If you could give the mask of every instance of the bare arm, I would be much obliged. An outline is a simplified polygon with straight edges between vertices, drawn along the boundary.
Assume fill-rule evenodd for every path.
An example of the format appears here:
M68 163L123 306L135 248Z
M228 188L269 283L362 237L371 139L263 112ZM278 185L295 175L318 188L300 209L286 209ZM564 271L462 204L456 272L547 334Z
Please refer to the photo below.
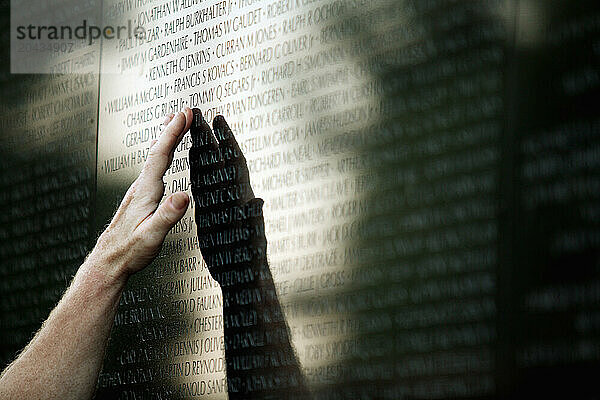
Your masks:
M108 228L102 233L95 247L76 274L69 288L36 335L14 362L5 369L0 377L0 399L89 399L93 395L119 299L129 276L147 266L157 255L168 231L185 214L190 198L184 193L174 193L159 206L164 192L162 178L173 158L174 149L192 123L192 112L187 108L185 112L166 118L168 124L156 143L151 146L150 154L141 174L129 189Z

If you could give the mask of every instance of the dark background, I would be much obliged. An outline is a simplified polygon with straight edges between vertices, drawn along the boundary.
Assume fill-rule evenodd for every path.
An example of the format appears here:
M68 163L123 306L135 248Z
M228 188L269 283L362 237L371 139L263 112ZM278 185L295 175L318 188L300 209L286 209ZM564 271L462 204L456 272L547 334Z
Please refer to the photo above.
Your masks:
M356 55L381 86L382 118L371 127L373 137L353 150L371 161L369 173L374 182L363 197L369 206L360 219L367 228L353 244L366 255L356 260L356 268L377 272L379 279L360 283L347 294L384 297L378 308L357 307L356 316L380 316L380 322L362 331L363 355L340 361L340 374L317 394L322 398L598 398L600 391L596 384L600 363L600 294L599 269L600 230L600 122L597 109L600 85L600 6L596 1L547 1L415 1L375 8L373 20L367 15L344 15L357 28L351 32L366 50ZM54 306L92 245L99 227L95 226L97 103L83 108L85 116L65 130L52 123L65 115L55 115L45 123L31 122L31 107L53 100L39 90L68 77L10 75L7 61L0 68L2 96L0 166L0 365L7 365L32 336ZM411 51L395 40L405 29L399 18L406 11L422 36ZM0 25L8 32L10 14L7 2L3 2ZM4 60L10 60L8 35L0 44ZM390 34L383 38L372 21L388 26ZM97 98L98 84L93 80L86 89ZM39 146L36 134L50 139ZM404 291L409 297L391 296Z

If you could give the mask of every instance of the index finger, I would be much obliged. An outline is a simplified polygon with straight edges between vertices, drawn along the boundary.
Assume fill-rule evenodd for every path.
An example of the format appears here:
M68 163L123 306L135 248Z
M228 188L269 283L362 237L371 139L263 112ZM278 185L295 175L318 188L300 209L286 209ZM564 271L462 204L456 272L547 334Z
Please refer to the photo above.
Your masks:
M154 179L161 179L171 163L176 146L181 140L191 124L192 117L190 109L185 109L186 113L178 112L172 119L159 137L155 145L150 148L148 158L144 166L144 173Z

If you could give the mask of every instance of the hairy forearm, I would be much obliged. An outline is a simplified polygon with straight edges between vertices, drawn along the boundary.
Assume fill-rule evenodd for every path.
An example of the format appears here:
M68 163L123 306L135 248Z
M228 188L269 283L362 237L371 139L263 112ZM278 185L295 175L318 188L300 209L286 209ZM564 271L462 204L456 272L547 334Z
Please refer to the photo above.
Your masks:
M153 141L142 171L125 195L110 224L100 237L93 251L80 268L63 297L33 339L10 366L0 375L0 399L88 399L93 396L109 336L120 297L129 276L147 267L157 255L168 232L183 216L189 203L189 196L182 192L173 193L163 201L164 187L162 178L169 167L176 147L191 124L193 112L188 107L183 112L167 116L164 129L158 139Z
M92 254L80 268L63 297L33 339L14 362L4 371L0 380L0 399L88 399L93 395L118 302L126 282L126 276L107 273L106 260Z

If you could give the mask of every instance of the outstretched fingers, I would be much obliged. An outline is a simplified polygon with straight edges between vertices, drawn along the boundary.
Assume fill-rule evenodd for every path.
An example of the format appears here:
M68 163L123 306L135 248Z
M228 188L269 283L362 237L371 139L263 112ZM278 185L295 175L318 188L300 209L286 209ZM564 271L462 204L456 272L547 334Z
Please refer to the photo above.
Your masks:
M192 188L192 192L199 192L202 188L202 176L215 168L218 168L222 163L219 153L219 146L208 123L204 119L200 110L196 108L193 111L193 121L190 131L192 139L192 146L189 152L189 158Z
M214 131L219 143L219 147L223 150L224 156L235 158L244 158L243 154L234 136L234 135L225 119L222 115L217 115L213 121L213 127Z
M229 126L223 116L219 115L213 119L213 130L203 117L199 109L193 109L194 121L190 130L192 138L192 147L189 152L190 171L192 186L192 192L196 199L198 205L202 203L197 200L206 193L212 193L210 206L197 207L197 211L201 208L205 211L216 208L220 208L232 205L242 205L254 197L249 181L249 173L244 156ZM224 189L231 198L213 204L215 198L222 195Z
M245 186L244 187L245 192L243 200L244 202L254 197L252 189L250 185L249 171L247 165L246 160L233 133L225 119L222 115L217 115L213 121L213 128L216 136L219 142L219 147L223 156L226 165L234 167L236 171L236 184Z
M192 111L188 108L183 112L179 112L172 117L167 116L165 120L168 124L159 137L156 143L151 146L148 157L144 166L144 174L152 180L160 180L169 167L173 157L175 149L192 123Z
M196 108L192 109L193 115L193 122L190 129L190 133L192 137L192 141L193 147L198 149L199 152L203 153L218 150L218 145L216 140L209 125L204 119L200 110Z

